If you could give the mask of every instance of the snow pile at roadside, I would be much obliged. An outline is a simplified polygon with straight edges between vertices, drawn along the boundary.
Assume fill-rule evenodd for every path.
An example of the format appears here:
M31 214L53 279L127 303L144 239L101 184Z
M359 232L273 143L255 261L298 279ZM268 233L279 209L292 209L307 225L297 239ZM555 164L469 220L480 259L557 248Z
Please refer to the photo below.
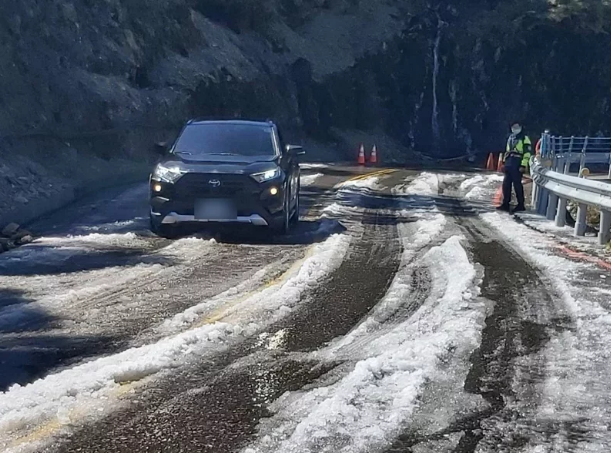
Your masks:
M314 184L318 178L322 177L324 175L321 173L315 173L317 174L305 175L301 175L300 179L300 183L302 187L305 187L310 186Z
M556 330L542 353L549 359L546 378L540 387L542 397L535 419L574 424L589 433L572 443L573 451L607 451L611 441L611 434L608 428L611 424L611 395L609 391L609 376L611 372L611 315L609 311L609 295L611 291L611 278L608 271L589 263L572 261L553 252L557 245L554 240L515 222L507 220L505 215L497 213L488 213L480 216L529 260L534 263L542 270L557 294L556 304L559 311L568 311L566 319L561 323L567 327Z
M463 181L459 188L464 197L465 198L470 200L487 201L491 200L503 180L503 175L497 174L479 174Z
M329 360L360 358L352 370L338 382L311 390L288 393L272 404L271 410L277 414L260 425L260 437L254 444L244 449L242 453L256 453L284 451L293 453L331 451L361 452L378 451L393 440L418 405L418 400L428 380L435 378L449 355L460 354L467 357L479 344L485 313L483 303L477 300L476 272L461 244L461 237L453 236L440 246L432 248L422 259L421 264L427 267L431 274L433 288L429 297L411 319L405 320L374 340L359 344L356 349L350 344L346 355L341 348L332 347L328 353ZM410 285L400 285L396 280L389 292L400 298L409 298ZM437 218L429 231L421 230L422 241L434 233L440 222Z
M265 326L285 315L299 302L307 290L316 286L322 278L340 265L351 241L349 235L334 235L323 243L313 246L310 255L278 283L248 297L241 303L232 306L208 323L171 337L167 337L153 344L127 350L123 352L88 362L46 377L26 386L15 385L0 395L0 445L7 445L10 438L19 437L41 423L51 423L60 429L90 421L104 415L117 401L117 394L121 383L135 381L183 365L208 353L218 351L235 338L252 335ZM196 314L190 312L174 318L176 325L193 322Z

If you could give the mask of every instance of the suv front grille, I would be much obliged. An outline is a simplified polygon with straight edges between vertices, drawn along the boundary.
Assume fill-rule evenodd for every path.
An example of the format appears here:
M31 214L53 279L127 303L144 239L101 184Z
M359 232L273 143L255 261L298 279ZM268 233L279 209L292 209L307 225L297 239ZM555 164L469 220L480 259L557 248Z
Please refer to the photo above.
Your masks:
M193 199L201 197L234 197L242 195L249 191L249 177L244 175L207 174L193 173L187 173L180 178L175 184L174 193L176 197L184 199Z

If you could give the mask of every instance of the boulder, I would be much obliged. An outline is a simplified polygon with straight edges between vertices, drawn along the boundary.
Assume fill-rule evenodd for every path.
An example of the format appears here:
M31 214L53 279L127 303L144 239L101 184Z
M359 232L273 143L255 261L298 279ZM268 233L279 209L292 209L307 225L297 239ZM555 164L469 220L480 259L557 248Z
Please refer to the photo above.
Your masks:
M14 223L8 223L2 231L2 235L6 237L10 237L16 233L19 229L20 227L18 224Z
M29 234L26 235L16 240L15 243L18 245L24 245L33 242L33 237Z

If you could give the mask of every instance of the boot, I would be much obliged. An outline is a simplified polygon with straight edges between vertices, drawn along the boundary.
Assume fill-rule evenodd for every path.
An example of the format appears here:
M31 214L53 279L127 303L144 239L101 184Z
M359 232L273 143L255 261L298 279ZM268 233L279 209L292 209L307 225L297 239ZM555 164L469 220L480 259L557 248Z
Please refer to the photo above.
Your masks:
M527 210L523 204L519 204L513 209L512 213L514 213L523 212Z
M501 204L500 206L496 207L496 209L497 211L510 212L510 207L509 205Z

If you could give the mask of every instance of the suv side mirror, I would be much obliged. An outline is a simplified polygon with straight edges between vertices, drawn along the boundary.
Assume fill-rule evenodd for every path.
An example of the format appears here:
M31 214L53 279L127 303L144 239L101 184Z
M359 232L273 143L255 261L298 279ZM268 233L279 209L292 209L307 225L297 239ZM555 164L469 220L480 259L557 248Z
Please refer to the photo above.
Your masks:
M306 153L303 147L298 145L287 145L286 148L287 153L291 154L295 156L302 156L306 154Z
M156 153L162 156L166 155L169 149L168 144L167 142L158 142L154 144L154 149Z

